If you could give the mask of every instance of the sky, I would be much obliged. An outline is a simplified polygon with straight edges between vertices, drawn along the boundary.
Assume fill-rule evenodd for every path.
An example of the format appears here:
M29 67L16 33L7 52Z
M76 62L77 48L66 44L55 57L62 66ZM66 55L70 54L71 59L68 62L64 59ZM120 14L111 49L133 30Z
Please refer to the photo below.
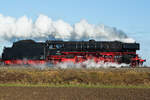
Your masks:
M89 23L94 24L102 24L117 28L123 30L128 36L133 38L138 42L141 44L141 49L138 53L144 58L147 60L146 65L150 65L150 50L149 46L150 40L149 41L150 33L150 8L149 3L150 5L150 0L1 0L0 7L0 14L4 15L5 16L9 16L13 17L18 18L22 16L26 16L34 20L41 14L42 14L46 15L54 20L62 19L66 22L71 24L72 25L77 22L78 22L83 19L86 19ZM2 45L9 45L9 44L2 42L4 43L0 43Z

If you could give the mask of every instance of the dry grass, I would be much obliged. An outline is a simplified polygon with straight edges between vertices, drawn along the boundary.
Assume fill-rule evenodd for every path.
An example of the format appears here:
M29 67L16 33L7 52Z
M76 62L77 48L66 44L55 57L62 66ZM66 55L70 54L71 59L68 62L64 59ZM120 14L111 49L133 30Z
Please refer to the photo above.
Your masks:
M82 84L93 85L129 85L137 85L150 86L150 69L117 69L113 68L107 69L44 69L44 70L29 68L0 68L0 84L4 84L3 83L7 84L11 83L24 84L59 84L78 85Z

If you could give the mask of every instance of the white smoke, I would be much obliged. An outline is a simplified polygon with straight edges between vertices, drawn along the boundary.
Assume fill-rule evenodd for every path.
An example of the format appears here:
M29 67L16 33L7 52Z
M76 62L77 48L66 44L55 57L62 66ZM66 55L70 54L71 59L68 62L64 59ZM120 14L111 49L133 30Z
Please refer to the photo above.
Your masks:
M82 20L79 22L73 25L71 25L67 23L62 20L53 21L52 19L47 16L43 15L40 15L35 22L31 21L33 20L24 16L17 19L12 17L4 16L0 14L0 35L1 39L9 41L20 39L36 39L40 41L42 40L53 39L72 40L90 40L88 39L103 40L112 41L116 40L124 42L136 42L132 39L127 37L127 35L122 31L115 28L110 27L103 25L97 25L89 24L86 20Z
M125 63L119 64L110 62L106 62L104 63L103 61L96 63L95 61L91 60L87 60L87 61L80 63L67 62L59 63L54 66L54 68L60 68L64 69L73 68L78 68L76 69L81 68L93 69L94 67L94 69L97 68L95 69L102 68L112 68L110 67L118 68L125 67L129 67L129 64L123 64Z

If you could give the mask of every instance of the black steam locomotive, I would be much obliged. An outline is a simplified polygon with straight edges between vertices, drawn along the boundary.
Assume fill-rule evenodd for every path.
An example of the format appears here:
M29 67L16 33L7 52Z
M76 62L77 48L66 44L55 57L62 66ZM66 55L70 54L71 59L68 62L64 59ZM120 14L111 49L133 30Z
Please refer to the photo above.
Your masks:
M56 64L62 62L68 62L79 63L92 59L96 62L98 62L103 61L104 63L106 62L119 63L117 64L124 63L132 65L130 66L135 66L142 65L145 60L142 59L138 57L138 54L136 54L136 50L139 50L139 43L125 43L117 41L97 41L93 40L85 41L70 41L48 40L45 42L36 42L32 40L19 40L21 41L14 42L12 47L8 48L9 47L5 47L2 54L2 62L7 65L16 64L44 64L49 63Z

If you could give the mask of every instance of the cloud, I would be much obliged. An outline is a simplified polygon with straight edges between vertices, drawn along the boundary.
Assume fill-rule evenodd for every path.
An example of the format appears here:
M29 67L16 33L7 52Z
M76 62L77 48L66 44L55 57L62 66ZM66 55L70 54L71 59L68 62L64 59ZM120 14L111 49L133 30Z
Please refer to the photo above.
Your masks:
M1 13L0 18L0 37L4 40L10 41L18 39L35 39L40 41L42 40L53 39L72 40L87 40L91 39L100 40L112 41L116 40L124 42L134 42L136 41L131 38L127 38L129 37L122 31L115 28L103 25L98 25L90 24L85 20L81 20L80 22L76 23L73 25L71 25L67 23L62 20L53 21L52 19L45 15L39 15L39 16L34 23L31 19L25 16L21 17L17 19L12 17L7 16L3 16Z

